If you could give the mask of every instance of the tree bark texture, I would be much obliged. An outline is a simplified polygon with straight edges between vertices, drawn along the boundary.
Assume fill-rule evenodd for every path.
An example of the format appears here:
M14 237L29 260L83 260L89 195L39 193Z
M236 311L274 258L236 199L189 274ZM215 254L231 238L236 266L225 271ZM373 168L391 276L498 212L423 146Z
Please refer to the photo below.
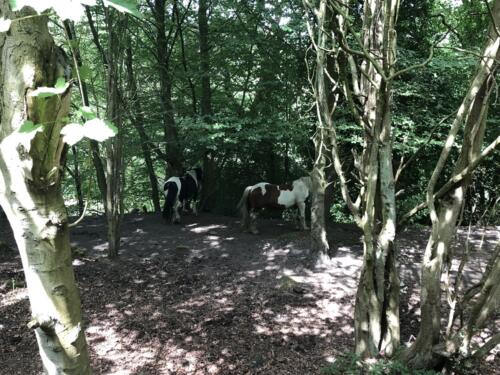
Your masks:
M92 160L96 173L97 182L103 204L106 202L106 190L107 192L105 172L102 159L100 153L99 143L94 140L89 140L89 145L90 147ZM76 42L77 38L74 24L69 20L64 21L64 26L67 37L70 42L71 49L74 56L74 62L80 70L83 64L79 48ZM85 81L79 81L82 103L85 107L90 105L87 85ZM88 22L93 22L91 16ZM89 9L86 13L90 14ZM103 63L106 64L105 60Z
M130 101L129 106L131 109L131 120L139 136L141 144L141 148L146 165L146 169L151 185L151 196L155 212L160 214L161 208L159 196L158 181L154 167L153 161L151 155L151 144L147 136L144 128L145 118L142 110L142 106L137 94L137 85L133 67L133 59L131 42L129 38L126 54L126 60L127 74L129 97Z
M363 231L364 259L356 297L355 314L355 332L356 352L363 357L374 357L381 353L390 357L399 346L399 279L396 267L396 250L394 244L396 229L396 217L394 183L392 163L392 127L390 109L392 97L391 92L391 83L387 78L393 71L396 49L395 22L399 5L399 1L366 0L364 4L363 25L363 37L364 49L368 52L361 64L360 70L364 72L360 77L360 97L364 97L361 118L365 134L363 152L361 158L361 173L364 187L361 198L362 216L359 224Z
M45 371L50 374L91 374L88 351L83 329L80 300L71 263L68 222L60 185L61 181L62 159L67 149L63 143L60 133L69 112L70 102L69 88L64 94L43 98L29 96L37 87L44 86L53 87L58 77L64 76L64 67L60 65L60 52L49 34L46 16L38 16L12 23L10 32L0 34L1 62L1 97L2 105L0 139L0 203L10 222L21 257L26 280L33 318L29 325L35 332ZM35 14L28 8L16 13L10 12L8 1L0 1L1 16L12 19ZM25 120L44 125L37 130L26 133L18 130Z
M206 0L199 0L198 17L199 38L200 60L201 94L200 99L201 115L204 122L208 123L212 123L211 117L213 113L212 108L211 89L210 76L211 78L210 59L209 28L208 19L209 2ZM213 194L216 190L216 164L214 152L207 148L203 155L203 188L201 194L201 198L202 208L211 209L213 200L210 199Z
M79 211L79 215L82 215L84 211L84 202L82 189L81 182L81 178L79 170L78 156L77 147L72 145L71 150L72 148L73 158L73 169L75 188L77 193L78 207Z
M329 140L328 133L333 126L332 117L336 104L336 96L331 97L329 94L331 87L326 83L327 69L327 53L325 52L328 47L328 21L327 0L321 0L316 13L317 26L316 45L316 63L314 81L314 92L315 96L318 121L315 135L313 139L315 150L315 159L311 175L313 184L311 208L311 251L317 258L317 262L322 262L330 257L330 248L327 236L325 213L325 192L327 184L325 173ZM333 101L328 99L333 97Z
M466 192L471 182L470 176L463 179L447 192L438 202L434 202L434 191L436 183L443 169L460 126L465 122L463 141L459 155L453 167L453 175L457 174L469 166L478 156L481 152L486 125L487 112L490 95L494 86L495 74L497 67L496 59L500 58L500 37L492 25L490 29L488 39L474 77L454 120L448 138L436 167L430 180L427 193L427 204L430 210L432 225L432 231L425 250L422 269L421 304L421 323L419 333L416 340L405 355L406 360L415 368L431 368L441 361L443 357L434 351L434 347L439 344L441 337L441 276L450 256L450 244L456 232L457 221L465 201ZM496 24L500 24L500 1L496 0L492 13ZM472 332L467 330L467 335ZM464 339L470 341L470 337Z
M165 0L155 0L154 7L154 14L156 26L156 51L160 84L160 96L161 108L163 117L164 129L165 154L169 169L170 174L180 175L182 171L182 151L179 143L178 132L174 115L174 109L172 99L172 84L170 75L169 58L168 53L169 45L166 33L166 24L165 20L166 8L166 4Z
M210 49L209 40L208 11L208 0L199 0L198 15L199 38L200 58L201 95L200 99L201 113L203 119L212 115L211 89L210 82L210 57L209 53Z
M381 354L392 356L399 344L399 280L396 267L396 258L394 242L396 230L396 216L393 169L392 165L391 78L394 68L396 48L395 22L400 1L364 0L362 37L356 47L361 57L355 56L346 33L352 29L347 12L349 8L347 1L338 3L323 0L313 12L316 16L319 32L315 46L317 61L315 80L315 92L320 126L316 139L321 139L321 131L325 135L335 171L339 179L342 196L358 225L363 230L364 258L356 297L355 316L355 326L356 352L363 358L375 357ZM361 186L359 195L355 202L351 199L347 182L338 150L336 130L332 117L335 107L329 103L336 85L340 85L353 114L363 132L363 149L360 157L355 156L355 164L358 170ZM323 163L321 153L317 148L315 172L319 177ZM323 69L327 71L334 88L326 88ZM321 21L321 15L326 13L328 8L333 13L332 17L324 17L329 20L329 25ZM321 34L334 36L329 44L321 40ZM313 8L315 4L305 0L306 7ZM326 57L327 51L332 62Z
M111 120L118 127L118 134L106 142L106 182L107 184L106 207L108 245L108 256L111 258L117 257L120 245L120 228L123 211L122 207L123 187L123 124L120 95L121 75L120 67L121 67L125 48L124 39L124 35L126 20L125 16L111 9L105 9L106 24L109 38L107 52L108 65L106 86L107 94L107 119Z

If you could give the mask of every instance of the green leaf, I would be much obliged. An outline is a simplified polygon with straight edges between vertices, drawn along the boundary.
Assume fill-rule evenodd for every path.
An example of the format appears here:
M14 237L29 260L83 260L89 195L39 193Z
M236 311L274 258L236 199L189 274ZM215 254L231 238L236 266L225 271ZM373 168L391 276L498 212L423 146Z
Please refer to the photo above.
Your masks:
M55 87L57 89L61 90L65 90L67 86L66 87L66 82L64 78L63 77L59 77L56 82Z
M143 16L137 9L135 0L103 0L105 6L110 6L123 13L128 13L133 15L138 18L143 18Z
M95 118L86 122L83 126L84 130L84 135L89 138L100 142L104 141L116 135L118 130L111 122L102 120L102 119Z
M78 113L81 117L83 117L87 120L92 120L96 118L97 118L97 116L93 110L89 107L87 106L83 106L79 108Z
M83 82L84 81L88 80L91 76L92 73L90 68L86 65L84 65L79 68L79 72L80 78Z
M61 135L63 136L63 141L69 145L70 146L72 146L78 142L85 136L84 132L84 128L82 125L75 123L71 123L64 126L61 131Z
M43 125L41 124L37 124L35 125L32 121L28 120L25 120L21 125L19 129L18 130L19 133L31 133L41 131L43 130Z
M10 19L6 19L2 18L0 20L0 32L7 32L10 28L11 24L11 20Z
M37 89L29 94L30 96L35 97L43 98L61 94L65 92L69 86L69 82L65 82L64 78L60 77L61 78L58 78L56 82L55 87L41 87L37 88Z

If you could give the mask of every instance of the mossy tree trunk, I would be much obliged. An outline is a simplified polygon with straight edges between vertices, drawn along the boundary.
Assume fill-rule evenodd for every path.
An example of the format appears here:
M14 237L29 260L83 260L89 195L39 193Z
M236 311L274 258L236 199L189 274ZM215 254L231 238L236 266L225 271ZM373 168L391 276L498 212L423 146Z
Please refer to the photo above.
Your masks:
M64 67L59 65L60 53L49 33L46 16L38 16L19 21L13 22L10 31L0 35L1 57L1 98L2 104L0 140L0 203L10 222L21 257L26 280L33 318L29 325L35 332L45 371L50 374L91 374L88 351L83 329L80 301L72 268L67 215L61 191L61 172L67 147L62 142L60 133L68 115L70 104L69 88L64 94L43 98L29 96L37 87L46 86L53 87L57 78L64 75ZM16 18L36 14L28 8L13 14L9 11L9 2L5 0L0 2L1 17ZM20 130L21 125L27 120L44 125L37 130L25 132Z

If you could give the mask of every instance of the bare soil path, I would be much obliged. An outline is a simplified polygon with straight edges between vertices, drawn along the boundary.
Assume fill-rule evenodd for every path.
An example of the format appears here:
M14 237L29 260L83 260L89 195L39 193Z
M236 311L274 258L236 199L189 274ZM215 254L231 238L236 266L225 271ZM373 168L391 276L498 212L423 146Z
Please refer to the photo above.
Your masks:
M75 251L75 272L81 293L88 340L95 373L128 375L151 374L246 374L293 375L316 374L339 354L353 349L353 317L354 297L362 254L359 232L351 225L332 225L330 237L338 252L328 269L307 269L309 240L308 233L295 231L291 225L276 219L261 220L259 236L242 233L235 218L205 214L198 217L184 216L182 225L167 225L156 215L126 215L123 225L122 247L119 259L110 262L106 257L105 222L102 217L88 218L72 231L71 238ZM30 314L18 251L0 250L0 374L19 375L41 374L41 368L34 336L26 327ZM427 230L412 230L401 235L399 242L402 285L402 340L408 342L418 329L419 264L428 234ZM478 278L498 237L498 227L473 230L471 264L467 271L467 283ZM500 360L497 353L492 355L481 370L484 375L495 372ZM0 222L0 237L15 249L10 232L5 222ZM462 231L456 245L459 251L465 244L465 232ZM499 315L490 330L498 330Z

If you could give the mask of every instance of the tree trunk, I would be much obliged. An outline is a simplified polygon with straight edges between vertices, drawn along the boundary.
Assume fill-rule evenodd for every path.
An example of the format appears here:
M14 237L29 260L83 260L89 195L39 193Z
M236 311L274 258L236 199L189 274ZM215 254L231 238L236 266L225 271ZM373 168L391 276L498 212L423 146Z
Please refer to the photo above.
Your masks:
M107 189L106 184L106 179L103 164L100 154L100 148L98 142L94 140L89 140L92 160L96 173L98 187L100 191L103 204L106 202L106 193ZM80 69L83 65L78 45L75 41L77 41L76 33L74 28L74 24L70 21L66 20L64 23L64 28L72 50L78 69ZM80 91L83 105L86 106L90 105L87 86L85 82L81 80L80 85ZM91 16L88 22L93 22ZM88 10L86 11L90 14Z
M200 60L201 93L200 100L201 114L202 118L205 123L212 123L212 107L211 92L210 75L211 77L210 60L209 27L208 22L208 8L209 4L207 0L199 0L198 16L199 38ZM201 194L202 208L210 210L214 206L209 203L214 201L210 199L215 190L216 178L216 163L214 159L215 155L210 149L204 150L203 161L203 188Z
M198 16L199 36L200 60L201 91L201 96L200 100L201 108L201 114L205 121L212 114L211 90L210 83L210 59L209 52L210 48L209 43L208 9L208 0L199 0Z
M317 258L317 262L323 263L329 259L331 255L327 236L325 214L325 192L327 184L325 173L327 147L329 143L328 131L333 125L331 117L337 102L337 96L330 96L331 87L326 83L327 63L327 56L326 52L328 38L329 18L326 0L321 0L316 15L318 25L317 38L316 60L314 88L318 121L316 132L313 140L315 148L315 161L311 175L313 184L311 208L311 250L313 255Z
M165 155L171 173L177 175L181 174L182 170L182 151L180 147L177 128L174 115L174 109L172 101L172 85L170 75L169 60L167 52L169 48L166 32L165 20L166 6L165 0L155 0L154 7L154 13L157 31L156 43L158 70L160 85L160 95L161 109L163 117L164 129Z
M146 169L151 185L151 196L155 212L157 213L161 213L161 208L159 196L158 181L154 168L150 147L150 142L146 134L144 127L145 120L141 104L138 97L136 79L133 68L133 61L131 41L129 38L126 53L126 62L128 82L128 88L130 96L131 120L139 136L143 155L146 165Z
M411 347L405 354L406 359L414 368L431 368L441 361L442 357L436 354L432 349L440 342L441 320L440 308L441 304L441 275L450 255L450 244L456 232L457 221L465 200L466 193L471 181L470 176L463 179L444 196L440 200L440 207L436 210L433 196L435 185L440 175L460 126L465 121L463 142L459 156L454 166L453 175L459 173L464 169L468 167L481 151L486 125L487 110L490 96L494 83L494 78L497 67L495 59L500 57L500 37L491 25L488 41L483 53L484 57L480 62L474 78L456 116L440 158L429 183L428 192L428 205L430 209L432 224L432 232L425 250L422 269L421 314L421 323L419 333L416 340ZM497 25L500 23L500 1L496 0L492 14Z
M0 134L0 203L10 222L20 253L26 280L33 318L29 325L35 332L45 372L52 374L90 374L91 370L81 315L80 301L71 264L68 222L61 190L61 160L66 150L59 134L70 108L70 94L69 89L63 94L45 98L31 97L30 93L40 86L54 86L57 78L64 75L64 67L59 65L59 51L49 34L46 15L13 22L9 32L0 34L0 43L2 50L1 70L2 130ZM16 18L35 14L28 8L12 14L9 10L9 1L0 1L1 17ZM18 131L26 119L44 126L38 130L27 133Z
M324 155L316 155L316 161L311 174L313 184L311 208L311 250L318 262L321 263L328 261L331 256L330 249L327 236L325 214L325 192L327 183L324 172L325 160ZM318 151L319 146L316 146L317 154L325 151Z
M73 157L73 166L74 164L73 171L74 177L75 187L77 194L78 205L79 213L80 217L83 213L84 209L84 202L81 184L81 179L79 171L78 155L76 146L72 146L71 149L72 149Z
M375 357L380 353L390 357L399 345L399 280L396 268L396 259L394 242L396 230L396 217L394 183L392 163L392 129L390 109L391 103L391 82L386 79L393 71L396 50L394 25L399 1L366 0L364 4L363 27L364 48L369 54L359 67L364 72L360 78L361 97L365 97L361 119L365 131L361 170L365 189L362 195L363 215L359 226L363 229L364 259L356 297L355 314L355 332L356 352L363 358ZM385 78L375 65L376 61L382 68Z
M123 35L126 28L126 16L110 9L105 9L106 24L109 37L107 55L108 64L106 88L107 90L107 118L115 124L119 130L117 135L106 142L106 176L107 190L106 209L108 241L108 256L111 258L118 256L120 241L120 228L122 216L122 202L123 196L122 191L123 157L122 153L123 145L123 133L120 96L119 92L120 88L120 75L119 68L122 64L124 45Z

